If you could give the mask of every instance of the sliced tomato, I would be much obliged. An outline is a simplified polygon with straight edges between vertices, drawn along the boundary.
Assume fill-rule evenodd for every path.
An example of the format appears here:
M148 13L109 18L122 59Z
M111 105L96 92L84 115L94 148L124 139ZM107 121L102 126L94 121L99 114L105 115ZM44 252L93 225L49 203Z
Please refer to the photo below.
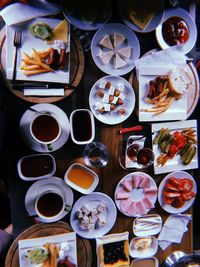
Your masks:
M184 179L180 179L180 184L179 182L178 189L182 192L188 192L192 190L193 186L193 181L187 178L182 178Z
M170 158L173 158L176 153L177 153L179 149L178 148L175 144L172 144L169 149L169 152L168 153Z
M178 189L178 187L180 183L180 179L178 179L176 178L172 176L166 181Z
M168 205L172 204L173 200L173 198L168 198L164 196L163 197L163 202L166 204L170 204Z
M196 194L192 191L188 191L190 192L185 192L181 194L182 199L185 201L186 201L190 200L196 196Z
M175 198L180 196L182 195L178 192L170 191L164 191L163 193L165 197L170 198Z
M183 207L184 203L185 203L181 196L174 198L172 204L171 205L176 208L180 208Z
M175 186L169 182L168 181L165 185L166 192L167 191L172 191L179 192L179 189Z

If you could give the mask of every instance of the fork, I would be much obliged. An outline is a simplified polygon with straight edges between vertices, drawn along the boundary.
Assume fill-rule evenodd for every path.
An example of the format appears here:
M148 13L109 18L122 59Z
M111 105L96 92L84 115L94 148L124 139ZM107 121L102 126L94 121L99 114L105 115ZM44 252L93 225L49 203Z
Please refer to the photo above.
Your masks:
M15 52L14 62L13 73L12 80L15 81L16 79L16 72L17 58L17 54L18 50L21 46L22 40L22 34L21 30L18 29L16 30L15 31L13 45L14 45L16 49Z

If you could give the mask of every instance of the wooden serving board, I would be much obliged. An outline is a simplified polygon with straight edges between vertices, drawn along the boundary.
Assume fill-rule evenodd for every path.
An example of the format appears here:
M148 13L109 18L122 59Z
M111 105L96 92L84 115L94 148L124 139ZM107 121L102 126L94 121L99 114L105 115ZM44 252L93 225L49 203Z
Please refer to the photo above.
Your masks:
M61 234L72 232L72 230L69 224L60 221L55 223L47 224L42 223L34 225L27 229L16 238L10 248L7 255L5 265L7 267L19 267L19 260L18 241L23 239L34 238L42 237ZM91 267L92 265L92 249L89 241L85 239L81 239L77 238L77 248L78 266L81 267Z
M32 96L24 96L23 91L17 90L12 87L8 80L5 79L8 89L18 97L26 101L34 103L52 103L61 100L66 97L70 95L73 91L75 86L76 87L77 87L81 80L83 74L84 68L84 53L83 49L79 40L75 35L71 34L70 60L70 83L72 86L73 88L70 87L66 89L65 90L64 96L44 96L40 97ZM1 29L0 34L0 63L1 67L5 73L6 65L6 27L5 27Z

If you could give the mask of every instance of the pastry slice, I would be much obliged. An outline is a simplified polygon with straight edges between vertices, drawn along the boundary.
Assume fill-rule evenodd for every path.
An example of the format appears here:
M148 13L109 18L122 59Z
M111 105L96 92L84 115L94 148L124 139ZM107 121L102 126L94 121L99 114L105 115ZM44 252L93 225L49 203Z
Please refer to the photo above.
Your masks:
M104 47L112 50L113 48L113 44L112 46L111 40L109 36L110 35L105 35L101 40L99 43L100 45Z
M114 44L114 48L117 48L124 42L125 38L122 34L116 33L115 32L113 36Z
M115 51L111 50L106 52L100 51L100 52L98 56L99 56L99 58L104 65L110 64L109 63L111 59L114 54L114 52Z
M118 69L123 67L127 65L127 62L121 58L118 54L119 53L116 53L115 64L115 68Z
M125 47L121 48L117 51L119 55L125 58L130 59L131 55L131 47L127 46L129 47Z

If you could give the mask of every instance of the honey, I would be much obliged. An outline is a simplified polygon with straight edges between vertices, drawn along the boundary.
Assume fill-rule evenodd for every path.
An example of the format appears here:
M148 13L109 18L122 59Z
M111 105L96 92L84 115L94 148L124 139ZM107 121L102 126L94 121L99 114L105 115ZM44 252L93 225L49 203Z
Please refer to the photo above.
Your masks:
M68 174L68 178L71 182L84 189L89 189L93 183L94 181L94 175L87 170L80 166L74 165L70 170Z

